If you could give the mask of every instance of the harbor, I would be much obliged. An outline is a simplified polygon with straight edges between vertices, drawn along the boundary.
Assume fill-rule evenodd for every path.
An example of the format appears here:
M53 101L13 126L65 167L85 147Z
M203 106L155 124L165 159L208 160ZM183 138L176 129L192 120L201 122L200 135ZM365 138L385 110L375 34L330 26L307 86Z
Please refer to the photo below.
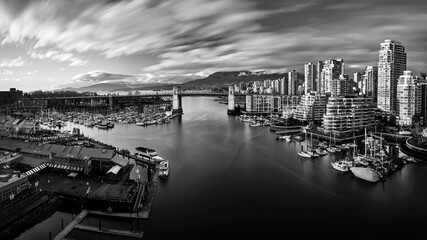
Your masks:
M121 219L89 214L81 224L90 226L96 232L101 218L101 232L108 228L131 232L131 225L133 231L142 233L142 239L193 238L205 237L209 227L221 221L222 230L232 237L274 237L281 232L277 230L284 224L290 227L289 234L300 234L309 223L315 233L309 237L330 236L330 222L341 229L361 222L382 228L397 228L401 230L395 236L414 236L420 232L412 228L421 222L422 216L418 214L404 222L398 221L411 212L425 211L424 203L427 199L426 195L418 191L407 190L424 182L424 165L408 162L401 168L397 169L383 181L374 184L356 177L350 172L339 172L330 165L349 154L351 150L336 152L317 158L301 159L297 153L311 144L310 134L289 142L277 139L278 135L267 126L252 127L233 116L217 114L225 109L223 105L208 98L188 98L184 99L185 114L172 120L170 124L153 125L149 127L141 127L134 124L117 124L107 131L69 122L60 130L67 131L77 127L86 135L85 145L91 143L97 146L113 146L119 152L137 153L136 147L142 146L154 149L164 160L170 160L172 170L167 178L159 178L148 218L136 218L136 213L127 213L131 218ZM29 226L16 240L36 240L49 239L49 231L53 239L61 230L61 220L64 219L64 228L83 211L79 202L65 204L66 208L56 208L54 214ZM92 235L86 230L75 228L73 238L80 239ZM374 229L364 229L365 233L380 238L385 234ZM252 233L243 233L236 228L254 228ZM383 204L390 198L397 199L399 204ZM216 232L209 235L215 238L224 237L222 232ZM100 211L108 214L118 214L113 206L111 213L107 209ZM70 145L83 140L71 141ZM320 144L313 139L314 146ZM47 204L40 210L47 210ZM40 171L35 174L45 175ZM361 148L358 152L364 154Z

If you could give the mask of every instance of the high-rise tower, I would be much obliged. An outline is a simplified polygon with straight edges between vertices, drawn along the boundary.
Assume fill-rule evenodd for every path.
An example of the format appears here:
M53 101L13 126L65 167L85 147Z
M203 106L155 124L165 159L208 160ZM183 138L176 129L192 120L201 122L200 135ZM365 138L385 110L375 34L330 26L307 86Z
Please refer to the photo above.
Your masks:
M406 63L407 57L405 52L405 48L402 46L401 42L390 40L386 40L380 44L379 58L378 69L378 91L377 104L378 108L389 114L396 114L397 110L397 85L399 76L403 75L403 71L406 70Z
M305 94L309 93L312 91L316 91L316 87L317 71L316 65L310 62L310 63L305 64L304 69L304 88Z

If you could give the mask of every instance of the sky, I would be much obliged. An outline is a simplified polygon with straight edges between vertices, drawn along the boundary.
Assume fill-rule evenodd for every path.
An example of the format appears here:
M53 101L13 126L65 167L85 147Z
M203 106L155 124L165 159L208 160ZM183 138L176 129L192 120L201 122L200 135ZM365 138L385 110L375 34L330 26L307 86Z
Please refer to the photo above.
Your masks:
M132 84L155 83L179 83L204 77L217 71L234 71L247 70L251 71L284 72L294 70L302 72L305 63L337 58L344 59L347 74L362 70L369 65L377 66L379 46L386 39L400 41L405 47L408 59L407 68L417 73L427 72L427 1L423 0L360 0L356 1L334 0L128 0L0 0L0 91L14 87L25 92L37 90L51 90L69 86L78 87L104 82L112 83L121 82Z

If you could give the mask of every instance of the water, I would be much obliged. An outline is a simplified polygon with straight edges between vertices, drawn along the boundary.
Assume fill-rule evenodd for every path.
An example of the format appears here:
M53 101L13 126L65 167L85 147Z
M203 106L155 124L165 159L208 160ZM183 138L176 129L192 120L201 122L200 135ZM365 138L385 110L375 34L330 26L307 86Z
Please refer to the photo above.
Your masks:
M277 141L268 127L252 127L226 114L226 105L221 104L208 97L183 97L184 114L181 119L175 119L170 124L145 127L117 123L113 129L107 130L91 129L78 124L84 134L106 143L135 152L136 146L148 146L157 150L160 156L171 161L169 178L158 185L149 221L142 221L138 229L144 231L144 239L221 239L235 237L239 239L252 238L264 239L277 236L283 238L298 235L304 238L315 237L342 238L360 237L365 239L403 236L407 238L423 232L420 227L427 212L427 194L425 185L427 181L427 169L425 165L408 164L385 181L373 184L352 176L351 172L344 173L334 170L329 163L334 157L328 156L315 160L300 159L296 154L301 148L300 143L290 143ZM72 129L75 124L69 123L68 128Z

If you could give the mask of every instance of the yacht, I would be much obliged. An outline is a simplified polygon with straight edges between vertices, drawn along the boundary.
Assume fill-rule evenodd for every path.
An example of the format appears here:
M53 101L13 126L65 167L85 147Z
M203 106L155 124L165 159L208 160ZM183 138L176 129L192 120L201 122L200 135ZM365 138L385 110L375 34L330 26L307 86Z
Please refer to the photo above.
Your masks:
M135 148L137 151L149 154L151 157L156 156L157 156L157 152L153 149L146 147L140 146Z
M336 152L334 147L330 146L326 148L327 151L333 153L335 153Z
M346 172L350 170L348 169L350 169L348 165L340 161L335 161L337 162L331 162L332 167L337 170L339 171Z
M281 135L277 137L279 138L277 139L284 140L288 140L286 141L290 140L291 136L289 135Z
M259 122L254 122L250 123L251 128L252 127L256 127L261 126L261 123Z
M371 168L367 167L351 167L350 170L355 176L364 180L372 182L376 182L379 181L379 177L377 173Z
M298 152L298 154L300 157L307 158L312 158L312 156L305 151L302 151Z

